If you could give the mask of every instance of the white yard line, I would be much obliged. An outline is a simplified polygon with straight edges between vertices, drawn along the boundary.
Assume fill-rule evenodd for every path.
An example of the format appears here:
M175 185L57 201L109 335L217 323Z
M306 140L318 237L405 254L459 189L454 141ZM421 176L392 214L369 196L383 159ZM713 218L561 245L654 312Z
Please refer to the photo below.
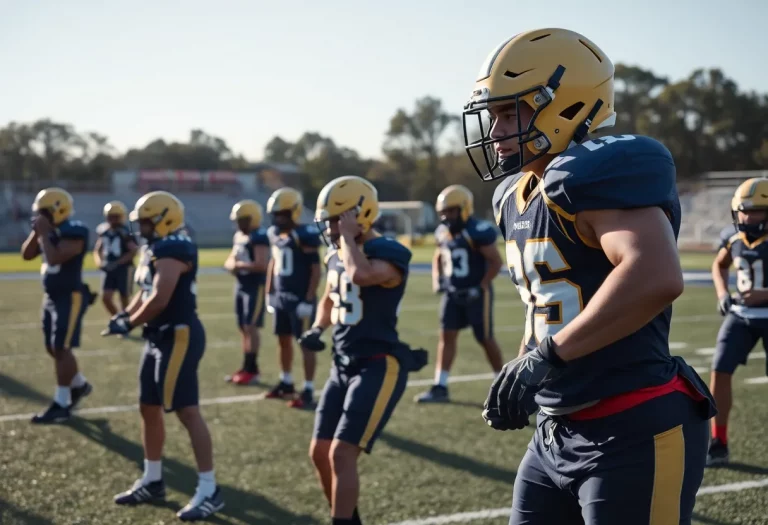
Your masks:
M415 519L389 524L390 525L440 525L456 523L466 523L483 520L505 517L510 515L510 508L497 508L495 509L485 509L477 511L459 513L435 516L421 519ZM738 482L705 487L701 487L698 492L697 496L728 492L738 492L751 489L768 487L768 478L758 480Z

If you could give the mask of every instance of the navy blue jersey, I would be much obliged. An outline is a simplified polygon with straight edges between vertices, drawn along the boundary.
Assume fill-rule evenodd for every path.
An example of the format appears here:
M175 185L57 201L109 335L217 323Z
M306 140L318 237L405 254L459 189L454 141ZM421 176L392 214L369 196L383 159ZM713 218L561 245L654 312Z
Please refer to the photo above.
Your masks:
M64 263L57 265L49 265L45 259L45 254L40 247L42 261L41 273L44 290L47 294L52 295L67 293L78 290L82 287L82 271L84 256L88 248L89 228L80 221L67 219L61 223L49 234L49 238L55 247L63 240L83 240L82 251Z
M235 260L250 263L254 262L253 257L253 251L256 246L269 246L270 242L265 230L260 228L246 234L240 231L236 232L233 238L233 249L235 256ZM237 287L248 290L254 290L260 285L265 284L265 272L253 272L246 270L237 270L235 274L237 281Z
M754 239L750 238L743 232L738 232L735 226L731 225L722 231L720 248L726 249L731 256L737 279L736 284L738 295L755 290L762 290L768 287L768 279L766 273L768 269L768 241L768 235L764 235ZM734 306L732 310L742 317L759 318L768 318L768 303L763 303L750 307L740 304Z
M402 272L403 278L398 285L390 287L381 285L361 287L353 283L345 271L342 260L336 250L330 250L326 257L327 279L331 288L330 296L334 303L331 315L333 327L333 347L335 352L358 356L364 356L382 352L382 348L386 348L398 342L398 335L396 327L400 304L405 290L410 260L412 255L409 249L392 239L385 237L376 237L362 244L362 251L370 259L377 259L385 261L393 265Z
M452 234L446 225L440 225L435 232L435 240L440 250L441 272L441 285L445 288L453 287L459 289L478 286L482 280L487 270L487 261L478 248L484 246L495 244L497 237L497 230L491 223L470 217L462 231L457 234Z
M135 240L126 226L120 225L115 228L110 227L109 223L102 223L97 228L96 234L101 241L101 256L103 260L109 263L119 260L128 250L130 243L135 243ZM130 266L133 261L129 261L122 266Z
M164 310L155 318L146 324L151 327L161 327L165 325L188 324L197 318L196 307L196 276L198 268L198 252L196 244L185 234L176 233L155 241L149 246L146 254L149 258L147 266L141 268L143 299L146 300L151 294L153 290L153 282L156 272L156 261L166 258L171 258L189 264L190 268L187 272L181 274L179 278L170 300Z
M310 278L311 265L318 260L316 256L305 253L304 248L319 248L321 241L318 229L313 225L300 225L288 233L282 233L274 226L269 228L268 233L273 261L273 269L271 293L276 294L284 294L296 296L297 300L304 300L308 290Z
M680 226L681 212L675 182L675 167L671 155L662 144L648 137L625 135L617 137L604 137L568 149L550 163L540 181L530 172L509 177L497 187L494 197L494 210L506 242L506 256L511 275L526 306L525 342L530 349L546 337L554 335L580 313L614 267L599 246L585 241L575 227L576 214L582 211L606 209L624 209L657 206L665 211L677 238ZM668 339L672 309L668 308L636 332L589 355L571 362L563 376L538 394L535 401L544 408L566 411L617 394L666 383L676 375L678 366L669 354Z

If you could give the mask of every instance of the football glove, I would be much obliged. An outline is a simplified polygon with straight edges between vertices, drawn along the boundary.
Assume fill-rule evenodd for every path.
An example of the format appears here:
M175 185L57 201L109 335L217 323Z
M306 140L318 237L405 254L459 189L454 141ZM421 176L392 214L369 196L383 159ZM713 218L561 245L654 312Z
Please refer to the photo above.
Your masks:
M110 272L116 269L118 265L116 261L111 261L113 262L107 262L102 264L100 269L105 272Z
M315 326L302 334L298 340L299 343L302 348L314 352L325 351L326 345L320 338L324 330L321 326Z
M296 309L296 313L297 317L303 319L311 317L314 311L314 307L311 303L302 301L297 304Z
M718 299L718 310L722 316L726 316L729 312L733 304L733 299L729 293L726 293Z
M101 332L101 336L118 335L127 335L133 328L130 323L129 318L125 312L122 312L116 315L110 320L107 328Z
M273 314L275 313L275 309L273 305L274 299L273 295L269 294L266 297L266 309L268 313Z
M483 418L487 425L497 430L521 429L528 425L530 415L536 411L535 394L546 385L560 376L564 371L566 364L556 353L556 347L551 337L546 337L537 348L515 359L504 366L492 384L487 398L484 403Z

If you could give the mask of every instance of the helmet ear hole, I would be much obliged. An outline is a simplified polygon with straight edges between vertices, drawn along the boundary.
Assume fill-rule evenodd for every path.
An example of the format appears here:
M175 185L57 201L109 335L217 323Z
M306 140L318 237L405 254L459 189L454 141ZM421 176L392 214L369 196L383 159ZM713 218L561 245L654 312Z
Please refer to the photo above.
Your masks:
M568 120L573 120L585 105L584 102L579 101L573 104L562 111L561 111L559 115L564 118Z

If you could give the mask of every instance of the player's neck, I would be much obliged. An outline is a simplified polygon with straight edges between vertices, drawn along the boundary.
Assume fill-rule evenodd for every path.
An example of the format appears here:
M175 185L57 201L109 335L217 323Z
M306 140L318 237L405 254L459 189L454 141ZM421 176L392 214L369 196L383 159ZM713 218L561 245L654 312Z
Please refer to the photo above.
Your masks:
M525 166L525 171L533 172L537 179L541 179L543 176L546 169L549 164L557 155L546 155L530 163Z
M362 234L358 237L358 244L360 244L361 245L370 240L380 236L380 235L376 230L372 229L371 229L366 232Z

